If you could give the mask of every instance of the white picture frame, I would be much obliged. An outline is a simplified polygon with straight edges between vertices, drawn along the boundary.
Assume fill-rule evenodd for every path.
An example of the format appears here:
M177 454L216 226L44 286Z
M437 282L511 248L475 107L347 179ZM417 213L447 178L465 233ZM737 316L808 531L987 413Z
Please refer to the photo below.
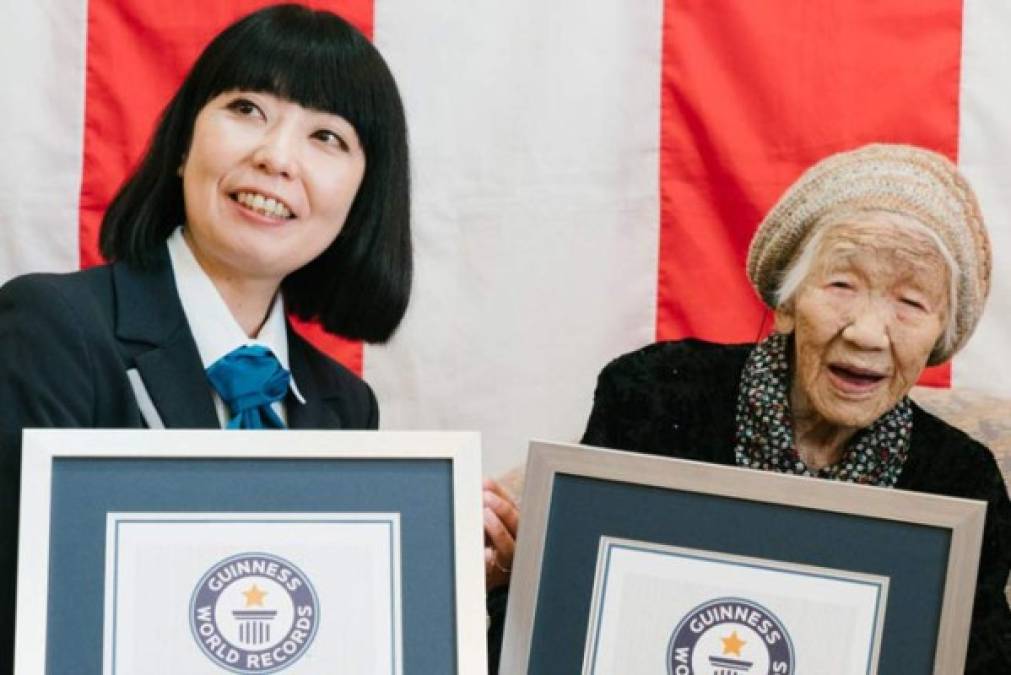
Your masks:
M240 503L242 508L223 508L221 520L236 517L237 511L268 519L287 514L346 512L370 513L378 509L356 508L353 499L384 499L391 471L402 480L391 499L406 499L409 504L436 504L447 516L444 523L428 523L451 548L443 616L452 616L445 661L455 662L455 672L467 675L486 672L482 502L479 434L469 432L137 430L28 430L24 431L22 470L15 657L15 674L24 675L54 672L47 658L50 627L50 578L74 569L72 561L50 559L62 536L87 536L88 548L102 547L102 575L106 573L108 541L94 541L100 530L103 540L116 518L124 514L193 513L209 515L204 503L187 508L185 493L205 479L212 494L206 498ZM181 494L170 509L96 507L85 533L64 533L59 518L78 485L92 491L116 483L118 467L134 471L141 467L158 480L150 490L169 496ZM328 497L330 505L319 508L287 508L284 503L306 504L306 495L275 493L297 492L298 479L282 478L276 492L259 496L231 483L233 467L273 477L275 468L310 471L313 484L328 485L331 479L346 481L349 508L340 508L341 493ZM398 547L415 547L405 560L424 559L426 542L411 540L412 513L397 512L395 519L400 532L394 545L398 562L404 553ZM412 672L411 655L422 653L409 645L394 659L399 665L389 672ZM420 582L405 568L404 593L407 599ZM106 650L103 625L103 645L88 645L88 658ZM149 473L164 466L177 474ZM105 616L107 596L103 588L101 616ZM105 496L115 507L116 496ZM415 590L430 594L432 587ZM127 471L117 480L128 481ZM377 484L368 484L373 473ZM100 593L92 591L91 603ZM290 672L299 673L297 662ZM394 611L399 612L399 596Z

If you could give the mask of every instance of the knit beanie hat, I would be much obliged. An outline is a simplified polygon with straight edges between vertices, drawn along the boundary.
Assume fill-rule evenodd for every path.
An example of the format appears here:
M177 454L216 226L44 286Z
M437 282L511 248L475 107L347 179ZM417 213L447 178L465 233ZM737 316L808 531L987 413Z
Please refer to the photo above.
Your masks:
M884 211L912 217L937 234L954 258L959 268L956 283L955 315L951 345L937 345L928 362L933 365L946 361L965 344L978 322L990 287L991 255L989 239L975 195L965 179L948 159L937 153L914 146L891 144L873 144L830 156L813 165L790 186L760 224L750 244L747 261L747 274L753 286L767 306L774 308L778 289L785 271L813 230L830 214L841 211Z

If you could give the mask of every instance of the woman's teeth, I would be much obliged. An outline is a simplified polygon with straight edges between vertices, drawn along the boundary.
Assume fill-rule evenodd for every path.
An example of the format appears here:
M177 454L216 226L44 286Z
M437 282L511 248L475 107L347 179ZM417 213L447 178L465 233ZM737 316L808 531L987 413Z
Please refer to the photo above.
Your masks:
M267 197L261 194L246 192L240 192L235 195L235 200L246 207L254 211L267 216L286 219L292 217L291 211L281 202L273 198Z

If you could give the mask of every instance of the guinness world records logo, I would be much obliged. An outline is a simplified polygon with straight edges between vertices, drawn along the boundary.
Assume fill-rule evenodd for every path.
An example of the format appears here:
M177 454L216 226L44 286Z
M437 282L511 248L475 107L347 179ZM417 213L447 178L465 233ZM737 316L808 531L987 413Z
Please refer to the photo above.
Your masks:
M718 598L697 606L685 615L674 630L669 641L667 659L669 675L795 675L795 661L792 641L783 623L767 609L752 601L739 598Z
M307 651L315 636L318 627L319 605L316 593L307 576L292 563L278 556L265 553L243 553L225 559L212 566L199 581L191 596L189 616L192 633L204 654L220 667L242 675L260 675L279 672L289 667Z

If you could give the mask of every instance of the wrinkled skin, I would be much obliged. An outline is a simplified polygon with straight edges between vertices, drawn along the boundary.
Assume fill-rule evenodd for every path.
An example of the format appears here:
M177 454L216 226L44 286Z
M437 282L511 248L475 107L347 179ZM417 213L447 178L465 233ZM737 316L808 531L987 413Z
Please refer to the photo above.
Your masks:
M790 394L796 445L803 461L814 470L840 460L847 440L893 407L915 384L947 323L949 272L941 253L927 236L869 216L865 222L837 225L822 239L810 271L792 299L776 310L776 327L781 332L794 332L794 374Z

